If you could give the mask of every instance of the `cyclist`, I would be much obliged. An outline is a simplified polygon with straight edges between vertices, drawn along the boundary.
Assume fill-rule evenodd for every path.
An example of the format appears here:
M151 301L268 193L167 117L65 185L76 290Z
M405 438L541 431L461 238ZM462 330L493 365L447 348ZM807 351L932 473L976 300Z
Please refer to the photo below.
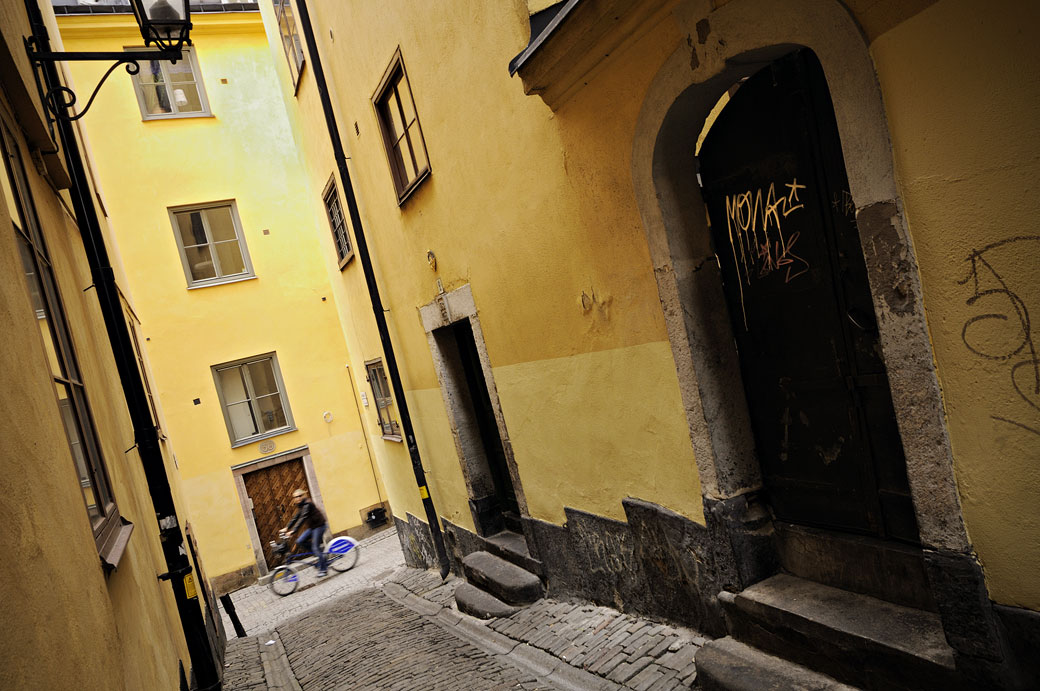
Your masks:
M296 538L296 544L305 548L309 539L312 552L318 555L318 577L324 577L327 573L327 565L322 543L322 539L327 528L327 521L320 509L311 501L307 491L301 488L293 491L293 500L296 507L296 512L289 524L283 531L289 535L302 525L306 529Z

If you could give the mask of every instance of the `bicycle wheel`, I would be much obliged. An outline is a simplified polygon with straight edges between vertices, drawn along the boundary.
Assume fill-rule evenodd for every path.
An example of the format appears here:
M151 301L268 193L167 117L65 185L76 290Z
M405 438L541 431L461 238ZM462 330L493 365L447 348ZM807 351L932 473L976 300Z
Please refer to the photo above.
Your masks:
M326 553L326 557L330 567L339 572L343 572L352 568L357 562L360 549L358 542L352 538L345 536L339 536L330 541Z
M293 568L283 565L274 570L270 584L272 591L281 596L286 596L295 591L299 583L299 577Z

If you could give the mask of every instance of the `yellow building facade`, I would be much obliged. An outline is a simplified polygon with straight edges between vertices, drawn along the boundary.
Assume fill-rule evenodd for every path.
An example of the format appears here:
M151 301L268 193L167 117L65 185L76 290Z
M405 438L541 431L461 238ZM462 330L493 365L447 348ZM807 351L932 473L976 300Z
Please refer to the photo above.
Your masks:
M138 331L154 372L155 393L164 406L163 433L176 442L177 468L203 560L218 594L234 589L268 572L270 542L293 515L292 490L307 487L337 533L366 534L379 520L365 522L371 510L389 508L355 397L351 364L315 230L306 175L295 150L259 13L246 4L243 11L194 13L193 44L179 64L151 61L136 78L120 73L110 78L83 124L92 142L99 179L106 185L105 204L124 260L140 323ZM117 50L136 45L134 17L127 14L60 15L61 36L70 50ZM104 65L76 62L69 69L75 83L96 83ZM125 182L155 180L155 187Z
M62 50L49 3L0 2L3 49L0 59L0 228L2 342L3 426L0 448L5 479L3 547L9 558L0 587L7 622L1 635L0 687L26 689L186 689L190 678L205 686L218 683L224 644L220 618L191 543L192 524L184 506L170 447L156 439L153 428L162 413L144 400L147 364L132 352L133 302L101 203L102 189L93 183L87 144L74 125L56 123L42 101L22 37L36 36L35 50ZM43 67L38 75L49 87L60 83Z
M1029 36L1040 20L1031 3L976 4L959 0L895 3L738 0L614 2L320 3L260 3L294 136L306 163L313 218L322 219L326 185L356 193L356 218L347 240L366 249L344 264L328 227L318 232L356 374L382 350L363 268L368 260L379 294L429 489L454 568L473 550L505 551L494 538L504 527L523 541L517 561L538 573L550 590L685 621L721 635L729 596L782 572L843 592L865 593L934 616L959 674L1020 683L1023 642L1039 629L1040 514L1038 510L1035 312L1040 245L1033 227L1039 56ZM412 467L398 441L373 439L408 558L431 565L438 557ZM793 137L805 118L755 120L768 69L803 81L786 94L812 93L811 149ZM803 269L829 307L786 310L777 296ZM797 220L806 208L830 229L810 267L793 243L813 242ZM835 383L807 389L781 367L805 370L834 361ZM743 269L730 264L726 222L748 234ZM778 354L787 340L813 356ZM812 321L829 310L836 315L826 328ZM784 222L800 230L772 241Z

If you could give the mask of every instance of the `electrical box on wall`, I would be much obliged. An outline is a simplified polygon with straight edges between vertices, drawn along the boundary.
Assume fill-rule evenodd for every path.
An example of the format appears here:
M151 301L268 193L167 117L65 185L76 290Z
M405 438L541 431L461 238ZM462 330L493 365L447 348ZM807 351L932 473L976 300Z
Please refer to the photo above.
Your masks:
M363 405L367 408L369 405L367 394L366 392L362 391L360 394L361 400Z

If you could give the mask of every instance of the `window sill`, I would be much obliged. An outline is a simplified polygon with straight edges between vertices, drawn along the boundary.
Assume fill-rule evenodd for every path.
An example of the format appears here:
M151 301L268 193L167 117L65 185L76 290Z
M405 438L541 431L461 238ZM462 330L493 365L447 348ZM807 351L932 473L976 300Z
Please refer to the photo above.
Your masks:
M399 443L403 443L403 438L399 435L382 435L382 440L389 441Z
M170 114L160 115L142 116L142 122L149 122L175 120L206 118L215 119L215 114L208 112L200 113Z
M192 283L187 286L187 290L194 290L216 286L252 280L258 279L254 273L247 275L238 275L231 277Z
M270 438L291 432L297 431L297 428L293 425L275 430L259 435L252 436L244 439L232 442L231 448L237 448L255 443Z
M106 574L116 569L125 551L134 528L133 524L121 516L117 518L118 524L111 529L98 547L99 555Z
M352 250L346 257L342 258L339 262L339 268L342 272L345 268L353 259L355 255Z

